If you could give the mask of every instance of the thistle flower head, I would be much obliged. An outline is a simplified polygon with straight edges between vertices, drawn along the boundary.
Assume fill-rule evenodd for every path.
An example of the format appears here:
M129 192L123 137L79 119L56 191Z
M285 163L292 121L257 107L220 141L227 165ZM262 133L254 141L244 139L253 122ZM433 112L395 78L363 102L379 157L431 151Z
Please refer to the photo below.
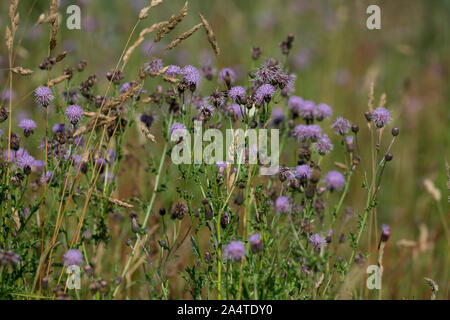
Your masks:
M390 234L390 226L385 224L383 224L382 227L381 241L383 242L387 242L388 238L389 240Z
M61 132L65 132L65 124L61 123L59 123L55 124L52 128L52 132L54 133Z
M175 130L187 130L187 128L181 123L176 122L176 123L173 124L170 129L170 135L172 135Z
M41 185L43 185L47 183L47 184L50 183L50 182L52 178L53 173L52 171L48 171L44 174L42 174L40 181ZM55 178L54 176L53 179Z
M256 252L262 250L263 246L263 244L260 233L254 233L256 234L252 234L248 239L252 252Z
M183 80L187 82L189 85L193 85L197 86L200 82L201 81L201 77L199 72L198 69L191 65L186 65L181 71L181 75L183 76Z
M229 98L238 103L242 102L246 94L246 90L241 86L233 86L229 91Z
M84 260L82 255L80 251L76 249L70 249L72 250L68 250L64 255L64 264L67 266L71 266L75 265L80 266L84 263Z
M218 77L220 78L218 79L224 83L229 83L229 84L233 83L236 79L236 75L234 71L230 68L223 68L219 73Z
M36 128L36 124L33 120L29 119L24 119L20 121L19 126L24 132L24 134L27 138L30 134L32 134Z
M228 107L228 112L237 119L240 119L242 116L242 111L240 105L236 104L233 104Z
M239 261L245 257L246 251L244 243L240 241L231 241L226 247L224 253L225 258L231 260L235 261Z
M277 212L278 213L289 213L291 210L291 205L289 200L290 199L285 196L281 196L277 198L275 204Z
M333 123L332 127L338 134L343 135L347 133L349 131L350 127L350 122L342 117L338 117L334 123Z
M322 131L321 127L317 125L309 125L299 124L301 125L297 125L294 129L294 136L300 141L305 141L309 139L311 141L315 141L321 137Z
M390 112L386 109L382 107L379 107L375 109L372 114L372 119L375 124L378 128L382 128L383 127L391 121Z
M181 73L181 68L179 66L175 65L169 65L166 71L166 75L170 77L175 77Z
M126 82L122 84L119 90L120 93L124 93L130 90L131 88L131 84L128 82Z
M284 111L283 108L279 107L276 107L272 109L271 119L271 123L269 123L273 126L277 126L282 123L285 119Z
M314 249L319 250L323 247L326 247L327 243L325 237L322 236L316 233L316 234L311 235L308 239L309 243L310 242Z
M28 170L34 165L35 161L34 157L33 157L27 153L29 152L24 151L21 155L16 154L16 162L19 167L24 170L26 170L28 167Z
M74 125L76 125L82 117L83 115L83 111L80 106L76 105L71 105L67 107L65 114L68 120Z
M302 165L297 166L295 173L298 179L310 179L311 175L311 171L312 171L309 165L304 164Z
M345 183L345 178L342 173L333 170L333 171L328 172L325 178L325 183L327 188L331 191L338 190L342 189Z
M158 72L163 68L163 64L161 59L157 58L153 58L146 66L146 71L149 72Z
M317 105L315 110L314 113L315 118L319 121L321 121L328 118L332 115L332 111L331 107L326 104L322 103L318 105Z
M258 103L258 104L262 104L263 101L270 101L275 91L275 89L272 85L268 84L263 84L257 89L255 97Z
M54 98L54 97L51 91L48 87L44 86L37 88L34 92L36 102L40 104L41 106L45 107L49 105L50 103Z
M300 112L301 106L303 102L303 100L301 97L293 95L293 96L290 97L288 101L288 106L292 113L296 115L298 115Z
M320 138L314 145L314 150L315 148L316 152L323 156L324 155L328 153L333 149L333 145L332 145L328 136L328 135L325 134L320 137Z
M306 120L311 120L314 118L315 104L313 101L309 100L304 100L300 105L299 112L300 110L300 115Z

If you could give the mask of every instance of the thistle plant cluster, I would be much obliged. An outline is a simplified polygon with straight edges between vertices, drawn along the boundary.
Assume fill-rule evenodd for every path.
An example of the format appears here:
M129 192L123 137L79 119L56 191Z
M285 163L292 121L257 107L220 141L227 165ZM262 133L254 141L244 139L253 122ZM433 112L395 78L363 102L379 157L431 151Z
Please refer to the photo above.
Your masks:
M137 70L125 69L125 63L104 75L90 74L88 61L64 67L63 76L55 74L58 66L64 64L64 58L42 56L45 63L37 67L48 76L49 81L33 89L34 100L24 99L36 109L33 117L18 119L10 98L1 105L0 168L0 296L10 298L73 299L106 299L139 297L144 290L147 298L170 298L175 283L182 279L187 297L198 299L297 299L336 298L354 266L362 263L367 256L360 239L366 230L368 216L377 204L377 195L386 167L394 159L390 149L400 130L390 127L391 111L382 104L376 109L370 101L368 111L360 110L360 123L354 123L334 113L333 107L322 101L309 100L295 87L296 75L288 71L287 58L296 38L291 34L280 45L280 57L266 57L260 48L251 49L252 65L243 79L230 67L179 65L165 64L164 56L151 58ZM204 129L278 129L280 133L280 168L275 176L259 176L260 163L173 164L170 158L172 149L181 141L171 141L171 134L179 128L193 133L195 121L200 121ZM146 155L138 163L147 174L144 181L120 172L134 161L126 149L136 145L136 136L145 138L138 146ZM358 139L361 130L368 130L373 137L373 154L370 162L362 156ZM352 210L345 205L347 195L362 184L368 200ZM136 180L147 190L130 199L120 199L120 186ZM80 268L81 288L69 289L71 275L65 271L74 265ZM219 63L221 57L209 23L201 16L203 26ZM175 28L177 19L173 18L156 29L159 37ZM389 226L380 226L382 244L389 239ZM244 152L245 160L255 151L253 146L247 146ZM341 161L334 163L330 160L331 152L340 155ZM391 138L388 149L382 149L382 141ZM12 72L8 86L13 89Z

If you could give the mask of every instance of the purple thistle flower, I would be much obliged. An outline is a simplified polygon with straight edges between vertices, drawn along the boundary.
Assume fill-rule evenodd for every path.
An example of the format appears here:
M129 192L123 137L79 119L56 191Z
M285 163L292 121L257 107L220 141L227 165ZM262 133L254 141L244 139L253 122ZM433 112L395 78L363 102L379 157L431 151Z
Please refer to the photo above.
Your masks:
M328 172L325 178L325 183L327 188L331 191L338 190L342 189L346 181L344 176L342 173L333 170L333 171Z
M301 97L293 95L293 96L290 97L288 101L288 106L291 111L294 115L298 115L300 112L301 106L303 102L303 100Z
M390 112L386 109L382 107L379 107L375 109L372 114L372 119L377 127L380 128L384 127L387 124L391 121Z
M268 84L263 84L257 89L255 97L258 103L258 104L262 104L263 101L269 102L272 97L275 91L275 89L272 85Z
M69 121L74 125L76 125L82 117L83 115L83 111L80 106L76 105L71 105L67 107L65 114Z
M248 239L252 252L257 252L263 249L263 245L260 233L254 233L256 234L252 234Z
M332 111L331 107L326 104L322 103L318 105L317 105L315 110L314 112L315 118L319 121L321 121L328 118L332 115Z
M385 224L382 224L382 228L381 241L383 242L387 242L388 238L389 240L390 234L390 226Z
M300 114L305 120L311 120L314 118L315 104L313 101L309 100L304 100L300 105L300 110L299 108Z
M181 73L181 68L179 66L175 65L171 65L167 68L166 72L166 76L167 75L170 77L175 77L179 74Z
M30 134L32 134L36 128L36 124L33 120L29 119L24 119L20 121L19 126L24 132L24 134L27 138Z
M40 181L41 185L44 185L46 183L50 183L50 179L55 180L55 176L54 175L52 179L53 172L52 171L48 171L44 174L46 175L42 174Z
M311 141L315 141L321 137L322 131L321 127L318 125L308 125L307 128L307 133L308 137Z
M319 250L323 247L326 247L327 243L325 237L321 236L317 233L312 235L308 238L308 240L312 245L314 249Z
M285 87L281 90L281 94L284 96L288 96L293 92L295 91L295 87L296 75L294 74L289 74L288 77L288 81Z
M158 72L163 68L163 64L161 59L157 58L154 58L147 64L146 69L147 72Z
M272 109L271 119L272 119L270 124L273 126L277 126L282 123L285 119L284 111L283 108L279 107L277 107Z
M65 124L61 123L59 123L55 124L52 128L52 132L54 133L61 132L65 132Z
M229 106L228 109L229 114L233 116L237 119L240 119L242 116L242 111L240 105L236 104L233 104Z
M54 97L51 91L48 87L44 86L38 88L34 91L35 97L36 102L40 104L41 106L45 107L49 105L50 103L54 98Z
M331 143L329 137L328 139L328 135L324 134L314 145L314 149L322 156L328 153L333 149L333 145Z
M350 122L342 117L338 117L332 126L331 126L338 134L343 135L347 133L349 131L350 127Z
M34 164L35 163L35 159L24 150L22 153L23 154L17 155L16 153L16 162L18 166L22 169L26 169L26 168L30 169Z
M13 88L10 92L9 88L5 90L4 90L2 98L5 102L9 102L9 100L14 100L16 95L15 91L14 90Z
M240 241L232 241L226 246L224 254L225 258L231 260L235 261L239 261L245 257L246 251L244 243Z
M199 73L198 69L191 65L186 65L181 71L184 81L186 81L189 85L193 85L197 86L200 82L201 81L201 77Z
M170 129L170 135L172 135L175 130L187 130L187 128L181 123L176 122L176 123L173 124Z
M236 75L234 71L230 68L223 68L219 73L218 77L220 78L218 79L224 83L230 83L230 84L234 82L236 78Z
M352 136L346 136L345 139L345 143L348 151L353 151L354 147L354 137Z
M131 88L131 84L128 82L126 82L122 84L119 90L120 93L124 93L130 90Z
M275 204L277 211L277 213L289 213L291 210L291 205L289 200L290 199L285 196L281 196L277 198Z
M246 94L246 90L243 87L239 86L233 86L229 91L229 97L234 101L238 103L241 103L244 98Z
M14 150L9 150L9 154L7 149L3 153L3 157L4 161L9 161L7 162L12 163L14 161L16 153Z
M296 173L297 178L302 179L309 180L311 175L311 169L308 165L304 164L302 165L297 166L296 170L295 174Z
M82 255L80 251L76 249L70 249L72 250L68 250L64 255L64 264L67 266L71 266L75 265L80 266L84 263L84 260Z

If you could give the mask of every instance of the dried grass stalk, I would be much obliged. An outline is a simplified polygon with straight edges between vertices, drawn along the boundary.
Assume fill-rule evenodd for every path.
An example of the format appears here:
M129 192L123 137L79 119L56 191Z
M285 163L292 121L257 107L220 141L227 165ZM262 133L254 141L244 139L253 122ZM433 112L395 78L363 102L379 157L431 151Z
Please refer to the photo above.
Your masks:
M217 57L220 53L220 50L213 31L210 25L203 15L199 13L199 15L202 21L204 28L205 28L209 43L210 43Z
M10 51L11 51L13 43L13 37L10 29L7 25L6 27L5 36L5 40L6 46L9 52Z
M174 29L183 19L187 14L188 8L187 10L188 5L188 1L186 1L184 6L181 10L177 15L172 15L169 20L168 24L158 29L157 35L154 41L155 42L159 42L163 37Z
M62 53L58 54L58 56L56 58L56 62L60 62L61 61L66 57L67 53L67 51L63 51Z
M142 9L141 10L139 14L139 20L142 20L147 18L149 14L149 10L154 7L162 3L164 1L160 0L152 0L149 6L146 7Z
M64 81L65 80L70 78L70 75L66 74L68 75L62 75L49 81L46 85L47 87L51 87L55 85Z
M13 69L12 67L12 72L16 74L25 75L23 76L30 75L33 73L33 70L24 68L22 67L14 67Z
M166 48L167 52L168 51L174 48L180 43L188 38L199 29L202 25L202 23L195 25L194 27L187 31L183 33L176 39L171 42Z
M129 59L134 50L145 40L145 35L150 33L162 27L167 24L168 24L168 21L164 21L162 22L156 23L154 24L150 27L145 29L140 32L138 40L131 46L129 48L126 52L123 59L124 66Z
M134 206L123 201L110 197L106 198L112 203L122 207L131 208L135 207Z
M141 131L145 138L153 142L157 142L156 141L155 137L151 134L148 128L142 123L140 123L139 126Z

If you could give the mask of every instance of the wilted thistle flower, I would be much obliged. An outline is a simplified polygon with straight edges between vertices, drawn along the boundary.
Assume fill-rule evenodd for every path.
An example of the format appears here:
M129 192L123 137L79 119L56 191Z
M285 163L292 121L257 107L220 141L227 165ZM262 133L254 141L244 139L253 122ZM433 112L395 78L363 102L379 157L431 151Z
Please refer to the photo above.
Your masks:
M217 108L221 107L225 102L225 96L223 92L217 89L215 89L208 98L209 102Z
M328 118L332 115L332 111L331 107L326 104L320 103L322 104L317 105L315 110L314 113L315 118L319 121L321 121Z
M19 263L20 257L20 256L15 253L11 251L4 251L0 250L0 266L5 266L9 265L14 267L15 266Z
M246 94L246 90L241 86L233 86L229 91L229 97L234 101L239 104L243 104L243 100Z
M2 106L1 108L0 106L0 123L5 122L3 121L7 120L8 116L9 116L9 112L6 108Z
M225 249L224 255L226 259L232 260L235 261L239 261L245 257L246 251L244 243L240 241L233 241L229 243Z
M391 121L390 112L386 109L382 107L379 107L375 109L372 114L372 119L375 124L378 128L382 128L383 127L388 123Z
M213 117L215 113L215 109L211 106L206 104L207 105L202 106L199 111L199 120L204 121L206 121Z
M176 219L176 218L180 220L183 219L184 215L188 213L189 211L189 210L188 206L184 203L181 202L176 204L172 207L171 213L171 217L172 219Z
M343 135L347 133L349 131L350 127L350 122L342 117L338 117L334 123L333 123L332 127L338 134Z
M24 119L20 121L19 126L23 131L26 138L27 137L33 133L36 128L36 124L33 120L29 119Z
M322 156L328 153L333 149L333 145L332 145L328 136L329 135L323 134L318 141L313 145L315 150Z
M277 107L272 109L271 119L272 119L270 124L273 126L277 126L281 124L285 119L284 112L283 108L279 107Z
M68 250L64 255L64 264L67 266L71 266L75 265L80 266L84 263L84 260L82 255L80 251L76 249L70 249L72 250Z
M325 237L321 236L317 233L312 235L308 238L309 241L312 245L314 249L319 250L323 247L326 247L327 243Z
M258 104L262 104L263 101L269 102L271 99L275 91L275 89L272 85L268 84L263 84L257 89L255 97L258 103Z
M158 72L163 68L163 64L161 59L157 58L154 58L147 64L146 69L147 72Z
M48 87L44 86L37 88L34 93L36 102L40 104L41 106L45 107L49 105L50 103L54 98L54 97L51 91Z
M382 227L381 241L383 242L387 242L390 236L390 226L385 224L383 224Z
M219 80L228 85L228 86L235 81L236 77L235 73L232 69L228 68L223 68L219 73L218 78L219 76Z
M169 65L166 71L166 75L170 77L175 77L181 73L181 68L179 66L175 65Z
M314 119L315 104L313 101L309 100L305 100L300 105L300 109L299 109L301 117L306 120L310 120Z
M170 135L172 135L175 130L187 130L187 128L181 123L176 122L176 123L173 124L170 129Z
M181 71L181 75L183 76L183 80L187 82L189 85L193 85L198 86L201 80L201 77L199 73L198 69L191 65L186 65Z
M263 243L261 238L260 233L255 233L248 238L252 252L257 252L263 249Z
M330 191L339 190L344 186L345 182L345 177L340 172L336 171L332 171L328 172L325 178L325 182L326 186Z
M295 117L299 115L300 113L301 106L303 102L303 100L301 97L297 96L293 95L295 96L291 96L288 101L288 107L291 111L294 116Z
M277 212L278 213L289 213L291 210L291 205L289 200L290 199L285 196L281 196L277 198L275 204Z
M255 84L259 83L260 84L270 84L278 87L282 89L287 85L290 80L289 76L282 70L280 64L277 60L273 59L269 59L264 62L263 66L259 68L256 74L256 79Z
M297 166L297 167L295 172L298 179L299 178L301 180L309 180L311 176L311 169L308 165L304 164Z
M76 105L71 105L67 107L66 110L65 114L68 120L74 125L76 125L82 117L83 115L83 111L80 106Z
M140 117L140 121L148 128L150 128L154 120L154 116L150 114L143 113Z

